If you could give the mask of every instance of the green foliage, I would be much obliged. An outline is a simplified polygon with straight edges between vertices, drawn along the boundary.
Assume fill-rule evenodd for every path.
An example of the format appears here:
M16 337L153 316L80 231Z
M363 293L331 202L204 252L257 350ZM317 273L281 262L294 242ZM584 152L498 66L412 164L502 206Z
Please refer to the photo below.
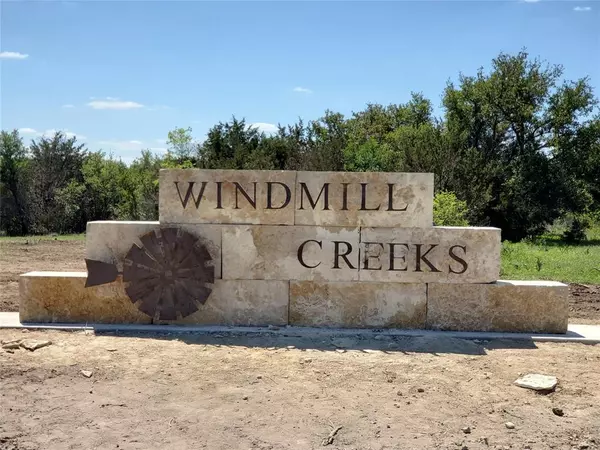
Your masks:
M600 284L600 226L596 225L588 230L588 240L577 244L570 244L564 241L560 234L545 234L535 239L514 243L506 241L502 243L501 262L501 279L555 280L567 283L583 283Z
M433 214L434 224L437 226L468 226L468 222L466 218L468 211L466 202L459 200L453 192L440 192L435 195L433 205Z
M11 234L84 231L87 220L108 219L151 220L157 218L159 168L179 168L350 171L425 172L435 173L436 223L457 225L468 223L501 227L503 239L517 241L542 235L560 217L577 217L564 238L577 241L583 237L585 226L580 217L600 212L600 118L597 101L588 79L564 80L562 67L547 65L522 51L515 55L499 54L487 72L481 69L474 75L462 75L446 86L443 97L444 116L435 118L431 101L419 93L413 93L405 103L385 105L371 104L347 117L329 110L316 120L279 126L277 132L268 135L236 117L212 126L202 144L194 140L191 128L174 128L167 135L168 153L161 158L146 151L129 166L102 153L88 153L83 146L59 133L52 137L33 141L27 149L16 132L2 132L0 143L0 232ZM543 272L549 266L541 256L535 271Z

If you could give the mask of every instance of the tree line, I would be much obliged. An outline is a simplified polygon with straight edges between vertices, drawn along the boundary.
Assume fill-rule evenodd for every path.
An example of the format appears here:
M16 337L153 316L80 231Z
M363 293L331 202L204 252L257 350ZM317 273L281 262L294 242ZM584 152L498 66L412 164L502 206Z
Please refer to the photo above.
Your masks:
M12 235L82 232L89 220L158 220L158 170L165 167L200 168L344 171L431 172L435 174L436 205L448 220L502 228L503 239L517 240L538 235L557 219L567 216L574 218L573 226L582 228L585 217L600 212L600 118L597 99L588 79L564 80L562 66L546 64L522 51L514 55L502 53L493 60L489 71L479 70L474 76L460 75L457 81L448 83L442 95L443 117L435 117L431 100L416 92L405 104L372 104L348 117L329 110L319 119L279 126L276 133L266 134L236 118L212 126L203 142L193 141L190 128L177 128L168 134L169 151L162 157L145 150L130 166L104 153L88 151L85 146L59 132L50 137L41 137L26 146L18 131L2 131L0 142L0 232Z

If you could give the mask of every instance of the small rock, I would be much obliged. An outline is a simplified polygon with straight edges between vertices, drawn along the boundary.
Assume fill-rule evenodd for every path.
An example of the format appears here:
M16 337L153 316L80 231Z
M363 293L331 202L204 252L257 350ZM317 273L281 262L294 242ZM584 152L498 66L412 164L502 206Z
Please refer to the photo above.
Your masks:
M109 352L116 352L117 350L117 348L107 348L106 350Z
M506 422L505 425L506 428L509 429L515 429L515 427L514 423L510 422Z
M285 348L292 350L290 349L295 349L296 347L294 345L290 345Z
M41 348L48 346L52 344L52 342L48 340L25 339L20 342L21 347L31 351L34 351Z
M558 383L557 377L538 374L528 374L519 378L514 382L517 386L538 391L544 391L549 392L554 391Z
M267 347L267 350L276 350L276 347Z
M270 325L269 324L268 329L271 330L275 331L280 330L280 326Z
M422 388L418 388L417 391L420 393L422 393L426 391Z
M24 329L23 328L22 333L29 333L29 330L28 329Z
M552 411L556 416L562 417L564 414L564 410L563 412L562 408L554 407L553 406Z
M470 434L471 432L471 428L468 426L462 428L462 432L466 434Z
M591 445L587 442L583 442L578 445L579 450L580 449L588 449L590 446Z
M248 400L249 397L248 396L244 396L243 395L242 400Z
M461 447L461 450L469 450L468 446L464 445Z
M93 372L88 370L81 370L81 372L80 372L84 377L89 378L93 375Z
M337 348L339 349L335 349L336 352L341 353L345 353L346 351L345 349L341 349Z
M483 437L482 439L481 437L481 442L482 442L487 446L489 445L489 441L487 437Z
M2 348L5 350L12 350L19 349L20 347L20 342L8 342L10 343L6 343L2 344Z
M403 396L403 393L401 391L397 391L397 396Z
M262 379L262 375L258 375L257 378L258 379Z

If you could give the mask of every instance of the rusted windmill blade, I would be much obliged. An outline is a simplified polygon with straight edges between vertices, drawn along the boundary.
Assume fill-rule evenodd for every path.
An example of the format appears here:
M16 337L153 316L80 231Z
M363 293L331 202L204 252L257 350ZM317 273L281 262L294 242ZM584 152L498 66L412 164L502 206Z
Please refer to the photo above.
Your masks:
M209 252L196 237L178 228L162 228L140 236L141 247L135 243L125 257L123 272L123 280L128 283L126 293L134 304L144 313L160 320L172 320L189 315L198 310L198 305L205 303L212 290L214 279L214 264Z

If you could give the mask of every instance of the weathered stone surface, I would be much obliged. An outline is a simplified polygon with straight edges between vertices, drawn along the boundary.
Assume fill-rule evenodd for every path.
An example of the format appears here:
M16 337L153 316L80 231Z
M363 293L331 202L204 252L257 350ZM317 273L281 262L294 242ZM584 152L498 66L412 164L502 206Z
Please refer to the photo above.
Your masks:
M431 227L433 210L433 174L421 173L392 173L370 172L366 173L336 172L298 172L296 184L295 225L348 226L389 227Z
M444 284L432 283L428 285L427 328L447 330L471 331L543 332L548 333L566 333L568 324L568 286L559 282L545 281L500 281L490 284Z
M159 175L159 219L161 223L212 223L235 224L285 224L292 225L294 221L294 205L296 172L290 171L203 170L193 169L162 169Z
M558 383L558 379L554 376L551 376L539 374L528 374L524 376L519 378L514 382L517 386L533 390L540 391L554 391Z
M87 276L87 272L32 272L21 275L20 280L20 322L109 323L151 323L151 318L137 310L125 293L123 284L119 278L116 282L100 286L85 288L85 284Z
M288 318L289 283L285 281L265 280L217 280L214 285L213 291L204 305L199 305L199 310L191 315L177 321L159 321L155 323L214 325L260 326L275 325L287 325Z
M52 342L49 340L26 339L25 339L20 342L20 346L25 349L30 351L34 351L41 348L52 345Z
M429 228L361 228L361 256L359 276L360 281L471 283L486 283L495 281L499 278L500 268L500 252L501 246L500 229L484 227L433 227Z
M290 325L322 327L340 327L359 328L368 327L389 328L424 328L426 315L426 284L336 282L323 283L308 281L291 281L290 286Z
M92 221L87 223L86 236L86 258L116 264L118 269L122 270L124 257L134 244L142 246L139 237L149 232L160 228L161 224L157 221ZM214 263L215 271L215 278L221 278L221 228L225 225L197 224L168 224L161 227L176 227L188 232L197 237L209 252Z
M358 228L297 226L231 226L223 229L222 244L222 269L223 279L264 279L287 280L348 281L358 279L359 234Z

